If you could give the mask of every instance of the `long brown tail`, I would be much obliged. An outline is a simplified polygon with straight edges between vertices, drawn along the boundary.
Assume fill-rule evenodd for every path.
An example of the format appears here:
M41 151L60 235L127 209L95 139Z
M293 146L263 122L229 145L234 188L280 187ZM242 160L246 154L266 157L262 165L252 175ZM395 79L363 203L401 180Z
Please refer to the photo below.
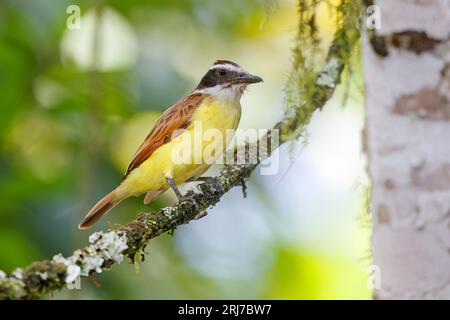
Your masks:
M87 214L80 223L78 227L80 229L85 229L89 228L93 225L102 217L122 200L115 200L114 195L115 191L112 191L99 201Z

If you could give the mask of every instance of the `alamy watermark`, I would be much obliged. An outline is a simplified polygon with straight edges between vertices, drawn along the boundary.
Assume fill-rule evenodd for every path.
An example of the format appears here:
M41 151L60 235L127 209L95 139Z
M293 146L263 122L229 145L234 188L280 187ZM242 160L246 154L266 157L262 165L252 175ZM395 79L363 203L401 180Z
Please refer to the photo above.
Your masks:
M70 15L68 17L66 20L66 25L69 30L79 30L81 27L81 10L79 6L77 5L69 5L66 9L66 13Z

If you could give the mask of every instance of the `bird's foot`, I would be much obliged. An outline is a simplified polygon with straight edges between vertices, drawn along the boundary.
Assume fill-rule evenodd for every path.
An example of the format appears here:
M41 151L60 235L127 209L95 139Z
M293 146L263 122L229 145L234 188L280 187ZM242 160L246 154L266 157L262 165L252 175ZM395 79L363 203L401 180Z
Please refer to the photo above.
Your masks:
M196 195L194 191L190 190L189 190L178 200L183 201L194 201L192 202L196 203L195 198Z
M192 190L188 190L184 196L179 200L182 201L191 201L193 204L195 208L195 211L198 212L194 217L195 220L197 220L207 215L207 214L206 210L204 210L200 211L200 207L197 202L195 198L196 194Z
M198 220L206 216L207 215L207 211L205 210L204 210L200 212L193 218L196 220Z

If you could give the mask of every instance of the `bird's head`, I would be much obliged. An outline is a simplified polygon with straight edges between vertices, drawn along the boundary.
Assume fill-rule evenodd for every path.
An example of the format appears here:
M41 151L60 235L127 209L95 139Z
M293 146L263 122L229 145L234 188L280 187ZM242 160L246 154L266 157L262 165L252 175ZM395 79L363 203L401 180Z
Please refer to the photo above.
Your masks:
M250 74L240 66L232 61L224 60L217 60L202 78L195 91L213 94L228 94L232 95L234 94L238 97L240 97L247 85L254 83L263 82L262 78L258 76Z

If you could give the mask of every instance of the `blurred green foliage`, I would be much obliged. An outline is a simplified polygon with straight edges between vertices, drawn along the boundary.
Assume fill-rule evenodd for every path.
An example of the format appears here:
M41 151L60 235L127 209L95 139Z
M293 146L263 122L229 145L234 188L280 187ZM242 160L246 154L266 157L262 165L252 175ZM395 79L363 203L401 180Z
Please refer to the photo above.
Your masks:
M266 117L260 104L268 99L277 102L281 113L279 95L263 96L272 92L281 92L289 65L290 38L295 27L295 3L288 1L237 0L223 1L200 0L100 1L7 0L0 3L0 269L10 272L35 260L51 258L56 253L70 254L76 247L86 244L87 234L75 230L79 220L96 199L112 189L120 180L127 162L162 110L192 89L204 70L216 59L232 57L265 69L270 90L262 91L245 118L247 127L263 117L267 126L275 119ZM275 241L269 245L261 242L261 259L257 271L246 270L248 277L211 275L194 266L170 236L165 235L151 242L146 261L136 268L126 263L98 278L100 289L87 282L83 284L83 290L63 291L56 298L290 298L369 298L370 292L365 286L366 276L362 268L344 256L330 258L312 248L294 247ZM148 210L139 199L129 199L114 211L113 223L123 223L132 219L139 210ZM66 25L68 5L79 5L83 18L80 30L69 30ZM270 203L270 197L255 192L247 201ZM155 208L170 200L164 197L151 205ZM109 227L106 219L97 228ZM182 228L182 235L188 232L190 225ZM104 39L102 44L94 45L94 40ZM95 13L102 23L95 23Z

